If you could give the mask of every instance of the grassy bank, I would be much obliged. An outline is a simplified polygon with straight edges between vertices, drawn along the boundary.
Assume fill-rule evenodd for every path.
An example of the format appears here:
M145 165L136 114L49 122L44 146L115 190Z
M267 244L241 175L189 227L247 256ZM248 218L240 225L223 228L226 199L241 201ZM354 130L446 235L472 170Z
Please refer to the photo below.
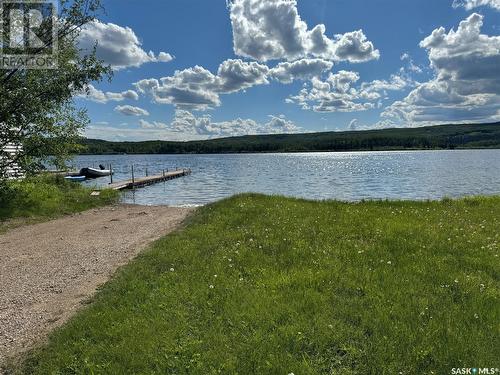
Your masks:
M189 374L447 374L455 367L498 367L499 327L499 260L500 198L482 198L437 202L370 202L355 204L331 202L312 202L245 194L201 209L184 230L160 240L147 252L125 268L101 290L92 303L65 326L52 335L48 346L32 353L19 371L40 374L122 374L126 373Z
M92 190L84 187L79 184L66 181L62 177L52 176L40 176L18 181L10 181L0 186L0 230L5 229L13 220L17 222L31 222L44 220L61 216L116 202L118 199L118 193L108 190L103 191L100 196L89 196Z

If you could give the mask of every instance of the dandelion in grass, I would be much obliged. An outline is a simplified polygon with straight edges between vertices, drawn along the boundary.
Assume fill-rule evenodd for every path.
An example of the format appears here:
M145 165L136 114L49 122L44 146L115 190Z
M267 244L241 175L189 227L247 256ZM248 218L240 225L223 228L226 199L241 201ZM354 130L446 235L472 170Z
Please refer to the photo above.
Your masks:
M212 285L209 285L210 290L211 289L214 289L214 285L210 284Z
M174 268L170 268L170 272L174 272L176 270Z

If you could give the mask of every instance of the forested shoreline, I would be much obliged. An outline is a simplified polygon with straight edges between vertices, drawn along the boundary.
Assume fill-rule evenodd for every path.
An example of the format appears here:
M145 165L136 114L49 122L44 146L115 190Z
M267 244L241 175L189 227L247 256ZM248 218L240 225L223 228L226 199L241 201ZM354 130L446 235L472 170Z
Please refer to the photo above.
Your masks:
M358 151L385 150L438 149L500 148L500 122L487 124L443 125L414 128L402 128L362 131L267 135L259 135L184 142L158 141L132 142L113 142L91 139L82 139L83 154L171 154L198 153L248 153L271 152Z

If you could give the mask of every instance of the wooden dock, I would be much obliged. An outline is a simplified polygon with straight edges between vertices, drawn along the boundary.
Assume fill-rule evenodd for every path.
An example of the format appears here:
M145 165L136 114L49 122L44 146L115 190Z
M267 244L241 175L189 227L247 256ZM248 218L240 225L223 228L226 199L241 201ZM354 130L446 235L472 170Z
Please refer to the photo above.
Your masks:
M119 191L129 189L133 189L155 184L158 183L178 178L191 174L191 169L179 169L176 170L165 172L160 175L150 176L146 177L134 178L129 180L113 183L108 185L107 188Z

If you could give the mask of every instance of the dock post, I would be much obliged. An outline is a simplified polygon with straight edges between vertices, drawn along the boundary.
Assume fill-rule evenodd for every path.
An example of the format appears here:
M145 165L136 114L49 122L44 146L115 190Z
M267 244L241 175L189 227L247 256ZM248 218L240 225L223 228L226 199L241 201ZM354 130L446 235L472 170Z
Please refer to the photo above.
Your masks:
M146 166L145 172L147 178L148 176L148 168Z
M131 166L132 180L132 186L135 191L135 182L134 169L134 165Z
M109 165L110 171L110 181L112 185L113 183L113 173L112 164Z

